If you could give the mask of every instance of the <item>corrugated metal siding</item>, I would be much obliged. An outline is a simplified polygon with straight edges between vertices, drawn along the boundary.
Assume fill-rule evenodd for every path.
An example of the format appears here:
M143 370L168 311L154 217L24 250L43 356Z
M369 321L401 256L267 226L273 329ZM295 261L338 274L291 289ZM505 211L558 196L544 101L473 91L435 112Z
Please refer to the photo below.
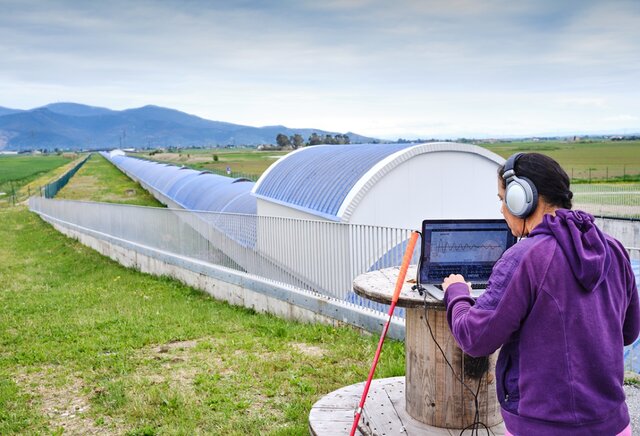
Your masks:
M187 209L207 211L249 214L255 214L257 210L256 199L251 193L254 183L245 179L236 179L201 171L124 156L116 156L110 157L108 153L103 153L104 157L111 161L122 170L152 187L177 203Z
M416 144L352 144L350 145L323 145L305 148L304 150L289 155L275 163L273 168L259 181L255 192L257 196L310 211L314 211L321 215L336 216L345 198L355 184L376 164L390 155Z
M177 198L182 188L188 185L189 181L193 179L198 176L201 172L193 170L189 170L188 174L186 176L176 180L171 186L167 188L166 193L168 197L173 198Z

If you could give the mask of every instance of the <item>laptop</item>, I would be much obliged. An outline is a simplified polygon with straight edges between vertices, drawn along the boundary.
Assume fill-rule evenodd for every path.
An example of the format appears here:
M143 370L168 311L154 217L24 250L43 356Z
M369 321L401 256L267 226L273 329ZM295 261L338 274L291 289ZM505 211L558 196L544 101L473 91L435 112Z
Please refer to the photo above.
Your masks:
M423 239L422 243L419 275L420 283L430 295L437 299L442 300L444 295L441 285L445 277L451 274L462 274L472 285L471 295L476 298L484 292L494 264L508 248L512 246L516 241L505 221L485 219L486 220L424 220L422 224Z

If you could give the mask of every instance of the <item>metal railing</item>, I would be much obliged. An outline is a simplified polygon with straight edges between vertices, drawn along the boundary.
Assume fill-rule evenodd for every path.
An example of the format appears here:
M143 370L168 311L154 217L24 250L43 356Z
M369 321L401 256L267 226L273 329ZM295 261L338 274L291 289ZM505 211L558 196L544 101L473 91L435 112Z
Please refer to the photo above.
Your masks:
M141 245L249 273L384 312L388 307L359 297L352 292L353 279L364 272L400 265L411 230L403 229L275 217L166 209L99 203L47 199L33 196L30 201L31 210L92 230ZM416 249L413 262L417 262L419 254ZM403 317L402 309L395 314Z
M640 219L640 183L634 183L624 184L620 183L614 184L599 183L595 184L575 184L570 186L574 194L573 200L574 208L585 210L595 216L614 217Z
M625 370L632 371L640 373L640 337L634 343L624 348L624 352ZM637 284L640 284L640 247L626 247L631 259L631 263Z
M411 230L403 229L275 217L191 211L111 204L48 199L41 197L32 197L29 202L31 210L75 225L143 246L257 275L385 313L389 307L357 296L352 290L353 279L364 272L400 265ZM640 339L624 349L625 369L640 372ZM640 248L628 247L636 277L640 277ZM420 249L416 249L411 263L417 263ZM404 317L403 309L396 309L395 316Z

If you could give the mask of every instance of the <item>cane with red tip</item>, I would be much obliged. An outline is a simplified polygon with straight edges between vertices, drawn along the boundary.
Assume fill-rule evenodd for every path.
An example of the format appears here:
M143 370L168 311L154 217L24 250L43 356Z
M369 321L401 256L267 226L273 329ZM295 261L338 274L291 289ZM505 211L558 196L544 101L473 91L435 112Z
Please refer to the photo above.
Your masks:
M375 355L361 399L355 412L354 421L351 429L350 436L354 436L359 422L370 386L381 352L382 348L392 317L398 299L405 280L407 270L412 257L419 234L415 230L411 235L407 248L404 255L397 280L388 315L388 319L384 326Z

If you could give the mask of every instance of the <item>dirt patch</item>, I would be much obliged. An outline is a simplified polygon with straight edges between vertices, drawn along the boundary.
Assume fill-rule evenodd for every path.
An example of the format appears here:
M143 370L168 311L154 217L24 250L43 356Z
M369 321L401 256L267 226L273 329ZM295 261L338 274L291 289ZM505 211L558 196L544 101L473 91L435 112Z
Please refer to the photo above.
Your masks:
M298 351L308 356L313 357L323 357L326 351L322 348L317 346L310 345L305 343L291 343L290 345Z
M200 369L196 367L185 366L175 368L169 364L165 364L164 368L160 370L145 369L137 373L134 378L139 385L151 384L152 385L168 385L171 392L179 392L183 395L188 396L195 396L194 382L195 378L199 373Z
M163 366L170 366L175 367L181 364L185 364L181 366L196 365L201 368L212 367L219 368L223 366L223 360L210 349L195 349L199 343L209 341L205 338L201 338L196 340L174 341L145 348L138 351L138 357L145 359L154 359L162 362Z
M188 396L195 395L194 388L194 381L197 375L209 370L222 375L234 372L226 366L223 360L210 349L194 349L199 343L207 340L202 338L197 340L175 341L139 350L139 358L158 360L161 364L160 368L152 367L141 369L137 375L140 381L144 380L152 384L162 384L167 383L173 391L180 392Z
M182 350L186 349L193 348L198 344L198 340L190 340L188 341L175 341L164 344L157 347L153 350L157 353L167 353L172 350Z
M65 435L84 435L107 434L106 428L96 426L94 418L89 416L90 404L89 397L83 393L84 383L82 379L76 376L60 374L65 370L50 367L34 373L22 373L16 376L15 381L24 391L34 398L33 405L39 408L42 414L48 418L50 428L54 430L62 428Z

